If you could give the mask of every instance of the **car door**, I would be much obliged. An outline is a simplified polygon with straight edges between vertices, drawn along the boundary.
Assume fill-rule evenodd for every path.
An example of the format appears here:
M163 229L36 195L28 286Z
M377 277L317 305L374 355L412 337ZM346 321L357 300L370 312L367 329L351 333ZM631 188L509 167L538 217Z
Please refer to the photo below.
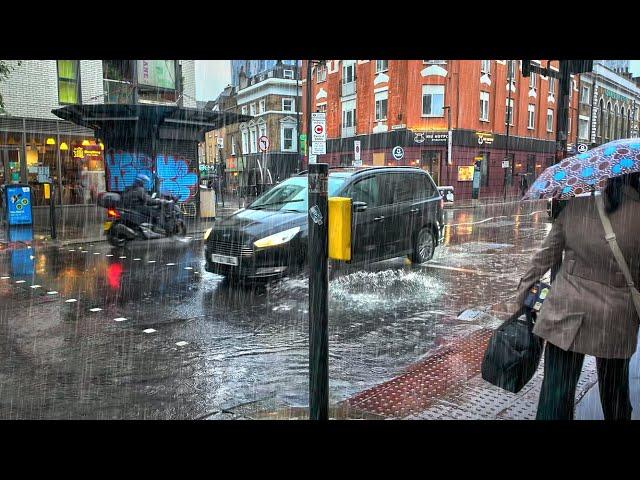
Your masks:
M379 185L377 176L371 175L354 181L345 191L345 196L350 197L353 205L352 220L353 226L352 255L354 262L372 261L380 256L384 244L379 240L383 238L384 226L384 217L382 211ZM357 202L364 202L366 206L357 209Z
M388 229L388 234L393 252L398 254L402 254L410 250L413 245L413 235L420 221L421 207L417 201L420 197L421 186L420 179L423 175L409 172L402 172L393 175L394 182L393 195L393 208L389 213L390 221L387 225Z

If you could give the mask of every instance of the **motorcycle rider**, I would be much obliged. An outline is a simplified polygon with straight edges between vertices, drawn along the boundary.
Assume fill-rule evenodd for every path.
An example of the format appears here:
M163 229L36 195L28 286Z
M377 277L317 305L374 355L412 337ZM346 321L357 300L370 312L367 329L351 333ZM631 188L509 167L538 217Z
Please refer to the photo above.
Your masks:
M145 184L151 181L149 177L143 174L138 174L135 179L132 186L126 188L122 196L122 201L125 208L129 208L137 210L144 214L147 217L151 218L152 222L156 224L158 213L154 206L160 205L161 202L157 199L152 198L146 191L144 187Z

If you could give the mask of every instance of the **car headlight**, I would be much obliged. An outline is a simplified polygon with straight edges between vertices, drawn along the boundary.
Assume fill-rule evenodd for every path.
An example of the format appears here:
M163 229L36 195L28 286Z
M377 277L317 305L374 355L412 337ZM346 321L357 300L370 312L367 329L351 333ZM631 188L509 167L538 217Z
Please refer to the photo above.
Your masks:
M204 240L206 241L209 237L212 231L212 228L210 228L206 230L204 234Z
M262 248L275 246L283 244L289 242L300 231L300 227L295 227L290 229L265 237L254 242L254 245L258 248Z

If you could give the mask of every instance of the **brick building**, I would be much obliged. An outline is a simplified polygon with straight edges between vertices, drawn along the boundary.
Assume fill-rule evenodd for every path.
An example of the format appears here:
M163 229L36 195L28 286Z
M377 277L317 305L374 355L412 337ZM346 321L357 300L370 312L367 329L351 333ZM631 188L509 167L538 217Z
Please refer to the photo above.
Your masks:
M506 182L508 195L517 194L519 174L528 174L529 182L554 161L558 94L558 80L534 74L527 78L522 76L520 61L494 60L328 60L325 65L314 66L312 78L312 110L327 112L327 154L317 160L334 165L351 165L354 157L354 140L361 140L361 158L364 165L416 165L428 170L439 185L454 185L457 198L469 198L471 194L470 168L480 159L481 179L480 197L502 197ZM569 142L575 145L578 90L578 79L572 76L570 105ZM399 161L393 157L392 149L401 146L405 154ZM510 104L511 122L507 130L506 115ZM302 80L303 101L305 106L306 80ZM508 149L509 168L502 168L502 163L507 157ZM534 63L546 67L547 61L534 59ZM448 145L448 130L452 131L450 149ZM558 71L557 62L551 61L551 68Z

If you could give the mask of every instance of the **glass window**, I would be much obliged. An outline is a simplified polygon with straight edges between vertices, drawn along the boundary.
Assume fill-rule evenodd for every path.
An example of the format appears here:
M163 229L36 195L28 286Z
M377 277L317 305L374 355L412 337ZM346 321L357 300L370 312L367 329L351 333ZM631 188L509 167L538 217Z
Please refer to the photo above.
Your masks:
M247 115L247 107L246 105L241 107L241 112L243 115Z
M106 191L103 147L93 139L89 139L81 137L60 136L60 151L62 187L62 204L95 204L98 193Z
M58 76L58 100L60 104L75 104L79 103L79 61L75 60L57 60Z
M359 181L350 186L345 196L352 198L352 202L365 202L370 207L376 207L381 205L379 192L378 177L369 177Z
M353 63L343 64L343 74L342 83L344 84L353 82L355 79L355 66Z
M293 112L295 109L295 102L293 98L283 98L282 101L282 110L285 111Z
M321 104L323 105L317 105L316 111L319 112L326 112L327 108L327 105L325 104Z
M483 121L488 121L489 119L489 92L480 92L480 120Z
M507 63L507 77L513 79L515 76L515 61L513 60L508 60Z
M256 105L255 103L251 103L250 106L250 115L255 116L256 114Z
M260 100L259 105L259 113L264 113L265 111L266 102L263 98L263 100Z
M426 176L422 174L394 174L395 179L394 198L394 203L406 202L411 201L415 201L431 197L433 193Z
M589 119L581 118L579 118L579 130L578 134L580 139L588 139L589 137Z
M388 70L388 60L376 60L376 73L379 73L384 72Z
M242 153L244 154L248 154L249 152L248 132L247 130L243 130L242 133Z
M546 127L548 132L552 132L553 130L553 113L554 113L552 109L548 109L547 112L546 123Z
M33 205L43 205L48 204L48 200L44 199L42 182L43 184L52 178L56 187L59 187L58 178L57 160L58 150L57 134L33 134L27 132L25 149L27 173L27 180L32 189ZM20 171L19 164L16 164L16 173Z
M529 82L529 87L532 88L536 88L536 78L537 74L533 72L530 73Z
M549 82L549 93L553 95L554 93L555 95L556 87L555 89L556 83L556 79L551 77L550 76L548 80Z
M323 65L318 65L316 68L316 75L317 83L324 82L326 79L327 70L326 65L322 64Z
M375 94L375 121L382 121L387 119L387 110L388 96L388 92L380 92Z
M234 156L236 155L235 143L234 138L233 136L230 137L231 151L231 155Z
M442 117L444 114L444 85L423 85L422 90L422 117Z
M528 108L528 129L534 129L535 125L535 106L529 103Z
M481 60L481 73L485 74L489 74L490 72L490 60Z
M257 133L255 128L251 128L249 132L250 132L250 152L252 153L256 153L257 151Z
M282 129L282 151L296 151L296 146L294 142L295 132L295 127L284 126Z
M580 102L584 104L589 104L590 90L589 86L583 85L581 88Z
M283 70L283 75L284 79L293 79L294 77L294 71L290 69L287 69Z
M304 212L308 211L308 178L305 176L298 176L289 178L276 186L256 199L247 209L260 209L276 211L279 210L290 210ZM328 184L328 197L335 196L343 185L345 181L344 177L337 177L333 175L329 175Z
M507 97L506 101L505 122L505 124L513 125L513 110L514 100L512 99L508 99Z

